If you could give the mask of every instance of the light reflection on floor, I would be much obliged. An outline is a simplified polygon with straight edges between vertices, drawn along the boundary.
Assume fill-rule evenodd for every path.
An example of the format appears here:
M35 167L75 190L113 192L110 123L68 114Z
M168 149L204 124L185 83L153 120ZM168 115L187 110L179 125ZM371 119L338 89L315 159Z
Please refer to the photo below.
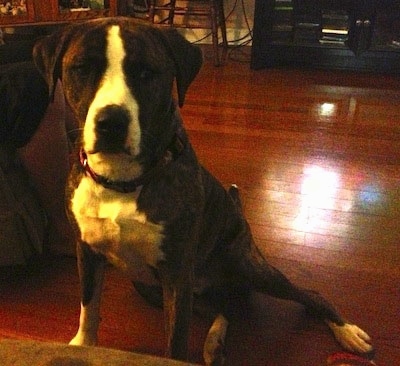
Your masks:
M340 215L345 212L356 211L363 209L373 210L375 206L380 206L384 198L381 193L379 186L370 182L367 176L359 180L357 189L353 190L349 190L342 186L340 171L316 165L309 165L304 168L301 184L300 193L301 195L298 210L292 223L292 228L301 232L317 232L320 234L327 234L332 233L331 226L336 223L337 215L333 214L335 212L341 216L341 223L345 227L347 223L346 218L351 219L350 215ZM346 198L341 197L346 189Z
M335 202L337 198L337 193L340 187L340 173L315 165L311 166L305 167L301 184L301 199L299 211L294 220L293 225L294 229L305 232L313 232L315 228L324 229L329 225L329 220L325 217L326 210L331 210L335 209ZM324 209L322 210L314 210L316 209Z
M336 104L332 103L324 102L326 103L319 104L318 107L318 114L323 117L329 117L334 115L336 110Z

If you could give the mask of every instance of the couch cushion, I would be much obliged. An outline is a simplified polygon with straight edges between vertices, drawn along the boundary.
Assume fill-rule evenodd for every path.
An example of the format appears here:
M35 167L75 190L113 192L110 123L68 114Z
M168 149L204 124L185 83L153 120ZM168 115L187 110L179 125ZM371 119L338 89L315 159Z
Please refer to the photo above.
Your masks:
M87 347L69 346L65 344L39 342L35 341L2 340L0 343L0 357L2 364L7 365L21 366L30 365L43 365L66 366L76 365L93 366L172 366L195 366L194 364L184 363L168 359L122 351L96 347Z
M20 40L18 41L12 41L3 45L0 45L0 65L4 64L13 63L32 60L32 51L35 41L36 40Z
M32 62L13 63L0 66L0 143L7 143L11 144L15 147L20 147L26 145L36 130L45 113L49 103L48 88L46 83Z

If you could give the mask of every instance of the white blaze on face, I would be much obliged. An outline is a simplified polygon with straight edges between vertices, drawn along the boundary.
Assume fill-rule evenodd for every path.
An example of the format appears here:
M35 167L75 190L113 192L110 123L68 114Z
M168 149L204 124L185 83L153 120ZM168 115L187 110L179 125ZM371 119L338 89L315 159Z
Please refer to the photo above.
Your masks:
M130 151L131 155L136 156L139 152L140 139L141 135L139 121L139 107L126 82L123 67L123 62L126 54L120 32L119 26L113 25L108 29L106 51L107 67L103 76L98 90L89 108L84 129L84 149L88 152L93 150L96 140L96 135L95 131L96 123L96 116L101 109L109 105L115 105L122 106L128 111L130 119L125 147Z

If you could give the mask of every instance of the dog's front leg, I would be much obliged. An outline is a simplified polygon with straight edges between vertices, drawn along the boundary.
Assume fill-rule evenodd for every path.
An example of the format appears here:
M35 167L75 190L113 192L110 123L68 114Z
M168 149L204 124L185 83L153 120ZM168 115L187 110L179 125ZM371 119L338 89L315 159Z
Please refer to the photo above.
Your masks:
M227 330L229 323L223 314L219 314L214 321L207 335L203 351L203 357L205 362L207 366L210 365L216 366L217 365L224 365L225 361L225 341Z
M178 279L171 279L170 275L165 273L165 271L160 271L162 280L165 324L167 340L167 356L179 360L187 360L188 356L188 343L193 303L192 280L192 273L181 274Z
M87 243L78 243L77 250L79 276L81 285L81 308L78 333L70 342L71 345L95 345L97 342L97 332L100 321L100 301L106 261L104 257L93 252Z

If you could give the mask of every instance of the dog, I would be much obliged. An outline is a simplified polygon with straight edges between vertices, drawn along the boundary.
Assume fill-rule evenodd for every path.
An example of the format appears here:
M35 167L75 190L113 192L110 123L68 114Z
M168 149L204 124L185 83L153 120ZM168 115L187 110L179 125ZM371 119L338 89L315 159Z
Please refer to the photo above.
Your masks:
M275 297L299 302L311 313L329 325L338 341L346 350L367 354L372 348L369 336L358 327L344 320L333 307L318 293L295 286L277 269L267 263L254 242L247 222L243 215L237 186L233 185L227 190L199 163L184 128L179 112L184 103L185 93L202 66L202 52L171 28L156 28L122 16L73 24L38 42L34 50L34 62L48 83L50 95L54 92L56 80L61 79L66 98L79 124L80 135L67 189L70 216L77 233L77 254L82 296L79 330L70 343L74 345L95 345L100 320L99 310L103 279L106 263L111 262L131 276L137 291L151 303L164 306L167 341L167 356L182 360L188 359L188 336L192 311L196 309L213 321L204 345L204 360L207 365L222 365L224 361L224 343L227 330L236 306L255 290Z

